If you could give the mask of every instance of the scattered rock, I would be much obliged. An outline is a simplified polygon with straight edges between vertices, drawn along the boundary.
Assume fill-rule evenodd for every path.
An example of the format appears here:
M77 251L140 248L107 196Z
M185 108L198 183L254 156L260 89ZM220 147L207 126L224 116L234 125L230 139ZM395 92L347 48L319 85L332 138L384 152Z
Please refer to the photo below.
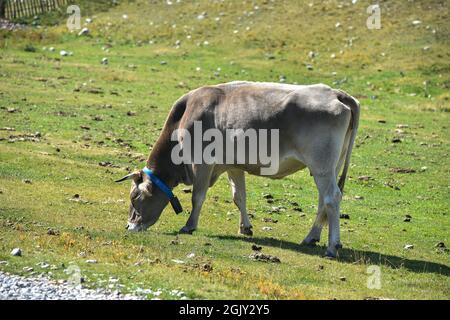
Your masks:
M379 123L385 124L386 122L386 120L382 119L377 120L378 124Z
M363 196L355 195L354 198L356 200L364 200L364 197Z
M88 93L95 94L103 94L104 92L101 88L91 87L86 90Z
M80 128L84 130L90 130L90 127L85 125L81 125Z
M23 179L22 182L26 184L32 184L32 180L30 179Z
M415 173L416 171L415 169L405 168L391 168L390 171L394 173Z
M279 221L271 218L262 218L261 221L265 222L276 223Z
M177 264L185 264L185 261L177 259L172 259L171 261Z
M339 278L341 282L342 280L343 282L346 281L346 277L342 276Z
M368 181L372 179L370 176L364 175L362 176L360 176L359 175L358 180L363 181Z
M35 265L38 266L43 269L46 269L50 267L50 265L45 262L40 262Z
M109 63L109 62L108 58L104 57L101 61L101 64L106 65L110 64Z
M85 204L89 204L90 203L86 200L81 199L80 195L78 194L76 194L72 197L68 199L71 201L77 202Z
M263 229L261 230L266 231L270 231L274 228L266 226L261 228Z
M120 166L119 165L115 165L109 161L104 161L97 163L100 165L98 166L107 167L116 168L120 168Z
M385 184L384 182L384 185L389 187L393 189L398 191L401 190L398 186L393 185L390 183L386 182Z
M87 35L88 35L90 31L89 30L89 29L85 27L83 28L82 28L80 32L79 31L78 36Z
M89 259L85 261L86 263L91 264L96 264L97 262L97 260L93 259Z
M48 228L47 233L47 235L58 236L60 234L58 230L55 230L51 228Z
M13 256L20 256L18 257L22 256L22 250L19 248L14 248L11 252L10 254Z
M347 214L340 214L340 219L344 219L349 220L350 218L351 217Z
M127 116L135 116L136 114L137 113L133 111L129 111L125 114L127 114Z
M212 272L213 270L213 268L211 264L209 263L205 263L200 266L201 270L201 271L206 272Z
M263 197L265 199L273 199L273 196L270 194L264 194Z
M273 213L278 213L282 211L283 210L285 209L282 207L276 206L272 206L270 212Z
M443 243L445 242L439 242L434 246L437 248L446 248L445 244Z
M404 246L405 251L406 250L410 250L414 248L414 245L408 244Z
M256 261L270 262L275 263L279 263L281 262L279 258L275 256L270 255L261 253L259 252L255 252L251 254L250 253L249 258Z
M393 143L400 143L403 141L399 138L394 138L390 141Z

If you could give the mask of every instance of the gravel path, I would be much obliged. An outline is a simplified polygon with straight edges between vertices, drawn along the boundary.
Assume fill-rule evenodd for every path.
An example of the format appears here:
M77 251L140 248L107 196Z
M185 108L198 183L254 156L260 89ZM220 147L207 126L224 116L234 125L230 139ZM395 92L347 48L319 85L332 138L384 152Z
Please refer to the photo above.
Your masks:
M0 272L0 300L138 300L144 298L132 295L123 295L116 292L110 292L103 289L90 289L82 288L81 285L76 286L66 283L59 283L45 277L31 278L12 275L8 273Z

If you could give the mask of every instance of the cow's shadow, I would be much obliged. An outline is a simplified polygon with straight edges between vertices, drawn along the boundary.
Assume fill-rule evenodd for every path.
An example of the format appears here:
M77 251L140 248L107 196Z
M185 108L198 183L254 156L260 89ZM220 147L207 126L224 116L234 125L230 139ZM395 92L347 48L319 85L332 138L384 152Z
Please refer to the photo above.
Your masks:
M367 265L384 265L393 268L405 268L413 272L420 273L433 273L450 276L450 267L446 265L438 263L419 260L414 260L391 255L383 254L376 252L346 248L343 248L339 250L337 261L348 263L363 263ZM313 247L288 241L265 237L247 237L228 235L212 235L209 237L225 240L230 240L243 241L261 246L267 246L291 250L305 254L323 256L326 250L326 246L322 246L318 245Z

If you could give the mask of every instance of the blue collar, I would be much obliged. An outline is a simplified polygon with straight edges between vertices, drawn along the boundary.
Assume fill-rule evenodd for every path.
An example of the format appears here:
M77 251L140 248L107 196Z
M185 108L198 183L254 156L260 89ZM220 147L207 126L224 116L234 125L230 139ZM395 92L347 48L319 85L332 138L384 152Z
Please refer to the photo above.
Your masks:
M150 178L151 182L159 188L168 198L173 208L176 213L177 214L183 211L182 207L177 197L176 197L168 186L147 167L144 167L142 171Z

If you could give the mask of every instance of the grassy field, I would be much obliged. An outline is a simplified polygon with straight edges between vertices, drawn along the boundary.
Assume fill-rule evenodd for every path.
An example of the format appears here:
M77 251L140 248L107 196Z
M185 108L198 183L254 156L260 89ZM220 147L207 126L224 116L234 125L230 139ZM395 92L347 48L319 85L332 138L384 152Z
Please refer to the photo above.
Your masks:
M67 267L77 264L88 287L106 287L132 293L139 288L163 289L160 298L177 299L172 290L183 290L188 298L213 299L366 299L450 299L450 243L449 180L450 42L449 5L447 1L380 1L382 29L370 31L366 26L368 1L225 1L197 1L193 2L136 1L110 6L107 0L93 5L79 0L83 23L90 17L89 36L67 31L63 13L23 21L30 23L26 29L0 32L0 258L0 270L26 275L45 273L56 279L68 279ZM327 231L316 249L299 246L314 220L318 194L307 170L281 180L247 177L248 208L253 215L254 238L237 236L239 212L232 202L226 175L210 190L201 215L199 229L193 236L175 234L188 218L188 212L176 216L168 206L158 223L145 233L131 234L126 232L129 185L113 184L113 180L144 164L173 102L190 88L233 80L269 81L305 84L321 82L344 90L361 100L361 122L341 211L351 218L341 220L341 236L344 247L336 260L324 259ZM262 252L280 257L281 264L250 261L253 243L262 247ZM381 267L381 289L368 289L368 268L373 265ZM190 210L190 194L182 193L182 185L175 190L186 209ZM17 246L23 250L22 257L12 257L9 252ZM274 196L274 204L262 198L267 192ZM60 56L60 50L71 51L74 55ZM302 212L295 209L291 202L298 202ZM271 218L278 223L263 222L262 218ZM41 261L51 266L43 269ZM274 228L263 232L265 226Z

